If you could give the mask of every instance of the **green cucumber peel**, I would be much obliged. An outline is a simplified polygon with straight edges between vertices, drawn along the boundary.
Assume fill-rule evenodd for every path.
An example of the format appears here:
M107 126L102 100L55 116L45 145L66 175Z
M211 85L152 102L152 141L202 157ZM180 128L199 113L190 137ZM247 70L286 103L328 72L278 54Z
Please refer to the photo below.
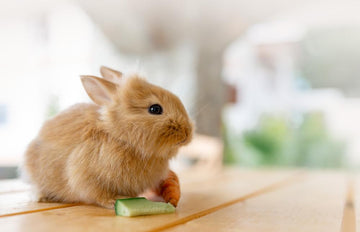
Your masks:
M135 198L134 198L117 199L115 203L115 212L117 216L126 216L130 217L134 216L151 215L162 214L173 213L175 212L175 208L172 204L168 203L158 202L154 202L150 201L143 197L137 197Z

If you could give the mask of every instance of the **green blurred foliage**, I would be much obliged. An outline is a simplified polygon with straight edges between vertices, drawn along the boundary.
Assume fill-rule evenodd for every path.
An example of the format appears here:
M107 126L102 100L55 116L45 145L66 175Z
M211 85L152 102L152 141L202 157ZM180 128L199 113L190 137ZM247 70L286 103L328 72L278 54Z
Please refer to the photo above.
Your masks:
M247 131L240 135L233 135L225 125L224 135L225 139L225 151L224 160L225 164L239 164L243 166L294 166L324 168L339 168L344 166L345 143L341 141L336 140L330 136L326 127L323 115L320 113L309 113L295 117L296 120L290 120L284 116L280 116L264 115L259 121L258 125L252 130Z
M59 97L56 95L50 95L48 99L48 102L46 108L46 119L48 119L55 116L56 115L60 112L60 110Z

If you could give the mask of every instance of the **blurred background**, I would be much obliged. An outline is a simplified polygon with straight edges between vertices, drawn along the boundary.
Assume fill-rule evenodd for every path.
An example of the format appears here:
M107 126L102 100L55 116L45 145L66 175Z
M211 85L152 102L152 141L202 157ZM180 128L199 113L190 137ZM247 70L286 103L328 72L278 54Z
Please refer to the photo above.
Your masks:
M170 90L179 96L196 124L197 134L192 144L182 149L178 158L172 164L176 170L196 169L201 170L219 169L224 165L237 165L243 167L299 167L356 169L360 167L360 58L360 2L350 0L251 0L187 0L181 1L147 0L50 0L0 0L0 178L16 177L16 167L20 164L27 145L36 135L43 122L72 104L89 100L79 80L81 74L99 75L99 65L105 65L123 72L139 72L152 82Z

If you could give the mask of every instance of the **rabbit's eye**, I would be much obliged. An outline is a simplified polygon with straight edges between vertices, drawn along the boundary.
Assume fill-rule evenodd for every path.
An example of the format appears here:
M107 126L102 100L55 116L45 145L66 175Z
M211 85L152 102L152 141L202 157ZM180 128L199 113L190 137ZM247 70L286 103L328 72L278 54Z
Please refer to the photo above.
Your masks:
M149 107L148 112L151 114L155 114L159 115L162 114L163 110L161 106L159 104L155 104L153 105L152 105Z

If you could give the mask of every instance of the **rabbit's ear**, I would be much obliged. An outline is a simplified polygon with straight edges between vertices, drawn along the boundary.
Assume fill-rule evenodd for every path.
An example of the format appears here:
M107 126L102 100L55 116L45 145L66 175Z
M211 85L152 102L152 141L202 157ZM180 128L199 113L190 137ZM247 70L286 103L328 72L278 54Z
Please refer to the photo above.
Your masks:
M86 76L82 75L81 78L82 83L86 91L89 96L96 104L101 105L106 105L110 104L113 100L113 97L115 94L117 86L113 83L98 77L92 76Z
M119 79L124 75L120 72L104 66L101 66L100 71L101 74L103 78L111 82L115 83L119 83Z

